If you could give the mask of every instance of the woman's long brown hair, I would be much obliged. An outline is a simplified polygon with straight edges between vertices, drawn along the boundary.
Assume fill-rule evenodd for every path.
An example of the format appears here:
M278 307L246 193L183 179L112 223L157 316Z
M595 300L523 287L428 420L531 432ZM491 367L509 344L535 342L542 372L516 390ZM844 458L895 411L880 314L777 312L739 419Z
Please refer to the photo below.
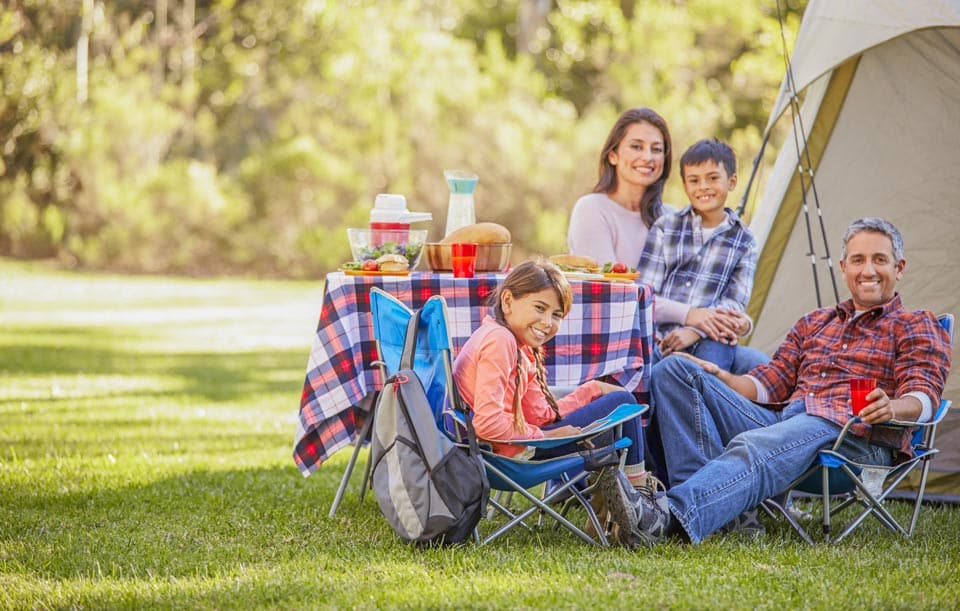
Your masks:
M660 131L664 140L664 156L663 171L659 179L645 191L640 203L640 210L644 224L649 228L663 212L662 194L672 166L672 141L666 121L655 111L649 108L634 108L622 113L612 128L602 149L599 161L599 179L592 192L609 194L617 189L617 180L616 167L609 162L610 153L616 151L630 126L636 123L648 123Z

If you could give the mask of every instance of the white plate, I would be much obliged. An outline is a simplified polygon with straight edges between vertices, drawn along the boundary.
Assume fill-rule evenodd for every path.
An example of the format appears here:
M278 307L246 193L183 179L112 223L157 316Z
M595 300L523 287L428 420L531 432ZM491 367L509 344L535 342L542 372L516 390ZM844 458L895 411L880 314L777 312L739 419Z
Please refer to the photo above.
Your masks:
M587 281L609 281L603 274L596 273L596 274L576 272L563 272L564 276L568 279Z

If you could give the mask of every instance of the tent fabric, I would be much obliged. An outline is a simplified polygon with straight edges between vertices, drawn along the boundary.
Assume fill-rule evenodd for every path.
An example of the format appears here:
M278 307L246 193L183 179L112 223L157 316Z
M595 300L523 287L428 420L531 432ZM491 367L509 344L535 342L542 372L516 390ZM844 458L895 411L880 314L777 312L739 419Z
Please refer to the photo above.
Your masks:
M768 129L788 107L791 90L802 91L819 77L829 72L842 63L868 49L908 33L926 28L960 23L960 4L955 0L907 0L825 1L811 0L805 10L791 58L793 85L785 78L771 113Z
M903 233L907 268L898 288L908 308L960 314L960 258L954 250L960 236L960 64L960 0L930 2L880 1L821 2L810 0L792 57L795 82L805 85L801 115L809 153L840 299L850 297L839 269L842 232L851 221L864 216L880 216L893 222ZM810 248L798 172L799 160L791 132L781 149L750 223L761 247L753 296L748 310L757 324L749 345L772 353L796 320L818 305L814 289L813 265L815 261L823 306L835 303L826 254L808 176L806 182L813 253ZM960 501L960 413L955 411L942 422L939 434L940 455L933 461L928 489L936 498ZM960 374L949 378L944 396L960 401ZM775 106L768 132L784 109Z

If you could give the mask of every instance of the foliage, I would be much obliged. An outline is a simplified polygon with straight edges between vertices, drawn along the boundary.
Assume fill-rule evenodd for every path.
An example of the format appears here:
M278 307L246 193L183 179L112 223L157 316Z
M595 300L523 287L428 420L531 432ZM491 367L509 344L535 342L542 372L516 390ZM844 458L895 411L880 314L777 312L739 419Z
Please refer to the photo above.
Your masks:
M732 536L710 538L698 546L671 544L652 550L592 549L560 530L514 531L488 546L422 550L400 543L369 496L359 501L359 468L334 519L326 515L350 452L343 449L307 479L300 476L290 456L298 401L322 290L321 282L198 280L56 272L39 265L0 261L0 565L0 609L94 608L279 609L426 608L581 608L952 609L960 597L960 512L956 506L925 506L913 540L892 535L871 519L840 545L807 547L782 524L767 520L768 536L755 541ZM910 517L906 504L893 506L898 518Z
M21 258L56 257L64 264L103 269L200 274L242 273L315 278L349 257L344 228L362 225L378 192L405 193L411 208L434 213L431 238L440 239L448 194L441 170L452 167L470 168L482 177L476 194L479 219L500 222L514 231L517 258L534 251L549 253L563 250L569 208L595 181L597 150L617 114L630 106L653 106L669 119L678 154L695 139L713 135L731 140L744 164L756 154L767 108L775 96L783 65L776 5L712 0L627 2L556 0L451 0L441 1L213 0L193 1L12 0L0 14L0 204L0 253ZM790 38L805 3L781 1ZM678 182L670 181L668 202L684 203Z

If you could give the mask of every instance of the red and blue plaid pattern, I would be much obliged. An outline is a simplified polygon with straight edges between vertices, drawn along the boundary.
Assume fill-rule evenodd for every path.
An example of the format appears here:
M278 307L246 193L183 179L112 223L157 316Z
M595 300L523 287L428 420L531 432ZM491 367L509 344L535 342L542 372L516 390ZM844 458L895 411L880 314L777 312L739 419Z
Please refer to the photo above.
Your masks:
M389 292L414 310L421 308L432 295L443 295L447 303L448 325L455 352L462 347L490 309L483 304L505 276L498 274L477 274L473 279L455 279L449 274L413 273L409 276L348 276L338 272L327 276L320 317L307 366L293 451L296 464L305 476L313 472L331 454L352 442L370 403L361 401L384 384L378 370L370 364L378 358L369 305L370 288L377 286ZM645 366L651 355L653 332L651 291L646 285L571 281L575 303L556 336L544 348L549 385L570 386L608 375L625 388L635 392L648 392L650 368Z

